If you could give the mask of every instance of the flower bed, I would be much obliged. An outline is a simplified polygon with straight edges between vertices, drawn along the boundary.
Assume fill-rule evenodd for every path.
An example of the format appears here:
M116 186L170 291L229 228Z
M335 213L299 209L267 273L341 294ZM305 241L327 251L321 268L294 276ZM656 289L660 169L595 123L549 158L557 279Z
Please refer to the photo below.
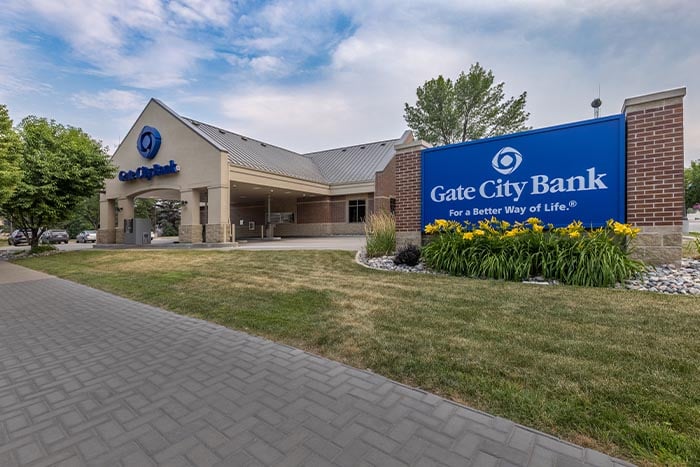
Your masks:
M589 286L612 286L627 279L644 269L643 263L630 259L627 249L629 240L638 234L639 229L610 219L604 227L586 230L580 221L575 221L563 228L555 228L534 217L514 224L499 220L494 217L474 224L439 219L425 227L425 232L435 237L423 248L422 255L427 266L435 270L457 275L519 281L537 276L567 284Z

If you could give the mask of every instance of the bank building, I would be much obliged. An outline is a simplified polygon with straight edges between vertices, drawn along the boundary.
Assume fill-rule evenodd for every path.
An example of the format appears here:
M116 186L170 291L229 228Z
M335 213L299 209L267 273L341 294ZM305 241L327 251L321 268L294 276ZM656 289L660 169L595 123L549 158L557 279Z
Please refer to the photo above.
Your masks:
M134 202L137 197L182 201L179 241L183 243L230 243L247 238L362 234L364 218L375 210L393 211L395 207L394 155L396 146L414 141L411 132L407 131L398 138L302 154L179 115L159 100L151 99L114 154L112 161L119 174L106 182L106 188L100 199L100 224L97 243L141 244L150 242L151 225L144 219L134 219Z

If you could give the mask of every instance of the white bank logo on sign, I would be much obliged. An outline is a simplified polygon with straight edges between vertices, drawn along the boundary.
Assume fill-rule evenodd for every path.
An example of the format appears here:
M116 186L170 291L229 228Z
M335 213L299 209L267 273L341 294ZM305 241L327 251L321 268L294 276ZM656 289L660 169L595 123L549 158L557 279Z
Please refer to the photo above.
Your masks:
M504 175L508 175L514 172L520 165L522 161L522 156L519 151L511 147L504 147L492 158L492 167L498 172Z

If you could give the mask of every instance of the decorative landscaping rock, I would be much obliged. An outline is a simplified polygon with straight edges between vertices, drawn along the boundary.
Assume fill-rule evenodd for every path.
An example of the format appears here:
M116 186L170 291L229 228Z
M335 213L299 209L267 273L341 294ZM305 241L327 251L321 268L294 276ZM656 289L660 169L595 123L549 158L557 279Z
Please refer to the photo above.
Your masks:
M394 256L386 256L370 258L366 257L364 251L357 254L357 261L371 268L383 270L404 272L423 273L429 273L436 274L436 272L427 269L421 260L416 266L409 266L404 264L398 265L394 263Z
M700 295L700 260L687 259L683 259L680 267L672 265L666 265L655 267L650 267L646 272L642 273L637 277L626 281L625 288L636 290L641 290L661 293L693 295Z
M646 271L618 286L620 288L670 294L700 295L700 260L688 259L682 259L682 266L667 265L656 267L649 267ZM429 269L421 262L414 267L394 264L393 256L388 256L369 258L362 251L357 254L357 262L371 268L389 271L436 274L436 272ZM556 285L557 281L547 281L541 277L534 277L523 282L541 285L547 284Z

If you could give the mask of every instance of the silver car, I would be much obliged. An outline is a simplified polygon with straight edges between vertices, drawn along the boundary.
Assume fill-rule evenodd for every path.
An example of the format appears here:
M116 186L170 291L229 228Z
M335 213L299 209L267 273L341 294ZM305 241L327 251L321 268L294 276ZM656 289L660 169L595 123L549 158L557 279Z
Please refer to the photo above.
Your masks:
M96 241L97 232L94 230L87 230L79 233L76 237L77 244L78 243L85 243L90 242L95 243Z
M58 229L51 229L44 232L40 237L40 243L45 244L63 243L68 244L69 240L69 236L66 230Z

